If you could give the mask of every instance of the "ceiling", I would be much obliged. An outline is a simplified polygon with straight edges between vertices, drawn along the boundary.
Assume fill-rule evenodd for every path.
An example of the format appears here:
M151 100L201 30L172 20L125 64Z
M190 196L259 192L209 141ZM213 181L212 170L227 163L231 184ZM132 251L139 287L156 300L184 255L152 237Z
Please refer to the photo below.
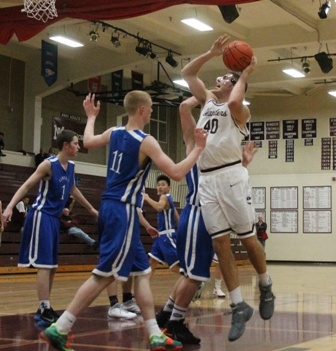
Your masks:
M336 2L332 1L332 6L327 19L319 19L318 12L321 2L317 0L263 0L237 5L240 16L232 24L225 23L217 6L199 5L182 5L174 6L143 16L115 21L103 21L109 25L122 29L119 38L122 45L116 49L110 41L113 29L109 27L103 32L103 26L98 26L99 39L96 43L89 40L89 32L94 26L89 21L68 19L56 22L28 41L19 42L14 36L7 45L0 45L0 54L12 55L23 60L29 60L29 54L41 48L41 39L47 40L50 34L62 33L73 34L86 44L81 50L81 57L93 50L99 51L99 57L107 55L125 69L144 73L149 81L158 79L165 82L179 77L181 67L191 59L207 50L219 35L229 33L233 39L244 40L250 44L258 61L257 69L249 79L249 86L247 97L261 96L288 96L302 94L311 94L324 85L336 88L336 67L327 74L323 73L314 57L308 59L312 70L304 78L294 79L283 73L281 69L291 65L301 70L302 63L300 59L289 58L313 56L322 50L335 56L331 56L336 64ZM217 57L203 67L200 76L210 89L218 75L222 74L225 68L221 59ZM137 35L155 44L152 48L159 57L154 60L138 55L135 50ZM215 28L210 32L199 32L189 28L179 21L183 18L191 16L199 18ZM180 65L174 69L164 62L168 52L164 48L171 49L181 55L173 55ZM1 17L1 8L22 5L24 0L0 1L0 19ZM74 50L59 46L59 55L66 58L74 57ZM157 60L163 63L164 69L158 70ZM124 66L121 62L127 62Z

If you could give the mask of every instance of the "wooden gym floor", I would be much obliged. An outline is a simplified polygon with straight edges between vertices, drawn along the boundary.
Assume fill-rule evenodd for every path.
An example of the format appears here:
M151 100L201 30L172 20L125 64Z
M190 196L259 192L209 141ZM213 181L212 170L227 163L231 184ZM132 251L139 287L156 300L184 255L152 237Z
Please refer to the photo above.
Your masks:
M256 312L247 325L244 335L238 340L232 343L226 341L231 319L229 304L229 299L218 299L212 297L213 279L206 284L201 299L191 304L187 317L187 321L192 332L201 338L200 346L190 345L184 346L183 350L218 351L336 351L336 266L331 264L273 264L268 265L274 285L274 292L276 296L276 311L271 321L262 321L257 310L259 296L257 279L253 269L249 266L239 267L241 286L245 300L256 308ZM34 324L33 315L37 308L34 274L0 275L0 351L53 351L52 347L42 341L39 336L39 330ZM126 351L130 350L141 351L148 350L148 340L139 316L133 321L110 320L106 318L108 307L107 294L103 293L80 317L76 323L73 331L75 338L72 347L77 351ZM56 275L51 301L54 308L60 312L67 306L79 286L91 273L60 273ZM157 310L165 302L178 276L165 269L157 271L152 282L152 286Z

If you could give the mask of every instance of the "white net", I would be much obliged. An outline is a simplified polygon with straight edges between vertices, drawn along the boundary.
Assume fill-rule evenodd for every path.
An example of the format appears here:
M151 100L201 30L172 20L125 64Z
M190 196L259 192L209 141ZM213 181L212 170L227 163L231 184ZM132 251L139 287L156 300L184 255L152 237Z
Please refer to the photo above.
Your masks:
M24 0L24 8L20 11L25 12L26 12L28 17L38 19L36 20L41 20L45 22L49 19L51 19L58 16L57 11L55 6L56 0Z

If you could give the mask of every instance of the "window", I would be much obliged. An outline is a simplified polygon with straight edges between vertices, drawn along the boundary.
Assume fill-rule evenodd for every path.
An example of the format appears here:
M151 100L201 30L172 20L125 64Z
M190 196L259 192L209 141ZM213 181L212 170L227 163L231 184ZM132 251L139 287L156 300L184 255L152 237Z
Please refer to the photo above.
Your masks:
M170 110L169 108L162 106L153 106L153 112L151 117L149 131L151 135L161 143L167 143L167 133L168 127L167 125L168 117Z

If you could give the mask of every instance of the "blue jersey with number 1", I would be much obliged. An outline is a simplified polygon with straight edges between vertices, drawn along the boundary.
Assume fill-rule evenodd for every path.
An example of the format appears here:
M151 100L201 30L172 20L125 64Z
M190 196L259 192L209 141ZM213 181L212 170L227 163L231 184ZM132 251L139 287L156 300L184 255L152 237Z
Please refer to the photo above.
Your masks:
M63 168L57 157L53 156L47 159L51 164L51 175L50 179L41 179L39 186L39 192L36 199L26 217L21 239L18 266L23 267L45 268L49 269L58 267L58 253L60 226L58 218L61 214L69 197L71 189L74 183L74 162L68 161L66 169Z
M57 157L53 156L47 159L51 162L51 169L52 175L50 179L46 180L42 179L39 185L39 191L36 199L32 206L32 208L52 216L59 217L70 195L71 189L74 183L74 171L75 165L73 161L68 161L67 169L63 168Z

